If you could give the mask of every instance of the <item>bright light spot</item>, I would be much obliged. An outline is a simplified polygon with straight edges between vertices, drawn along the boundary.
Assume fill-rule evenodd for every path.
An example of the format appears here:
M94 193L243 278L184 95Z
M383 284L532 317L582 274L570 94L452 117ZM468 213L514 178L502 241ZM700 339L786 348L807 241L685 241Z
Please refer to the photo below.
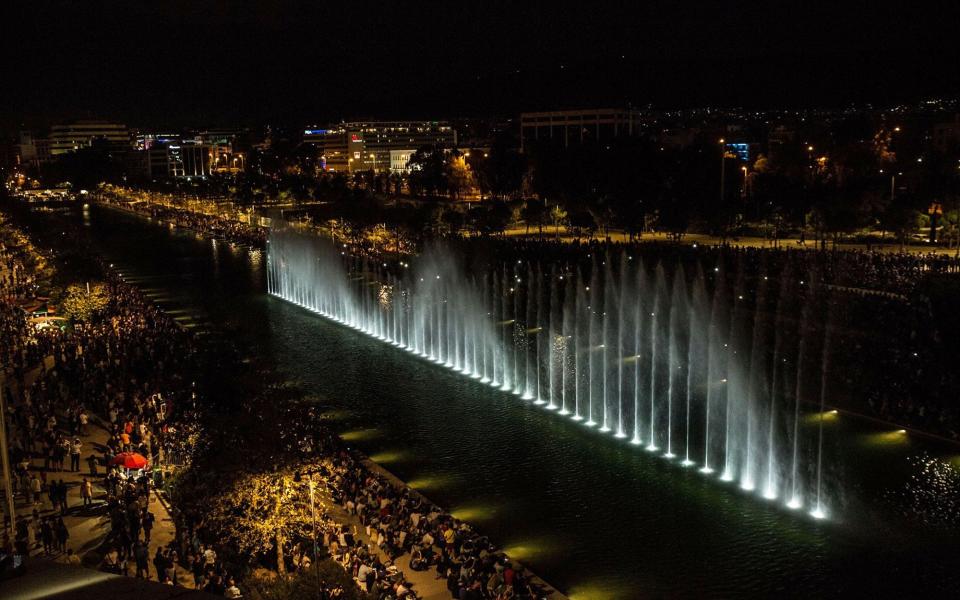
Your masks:
M377 453L370 456L370 460L376 463L381 464L395 463L401 461L405 458L405 453L401 451L385 451L383 452Z
M492 507L484 506L462 506L450 511L453 517L462 521L472 522L489 520L494 516L495 511Z
M365 429L348 431L339 436L345 441L357 441L373 439L380 436L381 434L376 428Z

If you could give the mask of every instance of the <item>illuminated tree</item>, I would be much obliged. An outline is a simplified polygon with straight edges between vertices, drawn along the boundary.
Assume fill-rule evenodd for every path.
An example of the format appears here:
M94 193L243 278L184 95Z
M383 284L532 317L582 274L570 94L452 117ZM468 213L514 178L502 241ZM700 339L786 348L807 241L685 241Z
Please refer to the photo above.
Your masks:
M555 229L556 238L559 238L560 227L566 225L568 220L568 214L565 209L558 205L554 205L551 209L550 213Z
M293 539L310 535L311 522L306 483L294 481L294 471L282 470L276 472L248 474L238 477L219 494L212 499L207 524L227 542L243 554L264 554L271 551L275 552L278 573L286 575L284 548Z
M109 300L109 295L104 285L100 283L88 286L70 285L62 304L63 313L69 318L74 321L86 322L99 312L107 307Z

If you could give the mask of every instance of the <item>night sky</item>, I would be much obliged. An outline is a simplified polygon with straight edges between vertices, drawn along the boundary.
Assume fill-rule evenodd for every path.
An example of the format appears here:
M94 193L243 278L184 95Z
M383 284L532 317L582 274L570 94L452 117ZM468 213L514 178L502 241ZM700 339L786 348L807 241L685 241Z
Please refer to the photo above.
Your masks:
M853 101L886 104L960 92L960 49L957 12L950 3L901 3L895 10L874 2L709 2L706 8L678 1L586 2L321 2L164 0L157 2L37 2L4 2L2 46L7 68L0 98L0 127L9 128L77 117L114 118L139 126L169 126L323 122L342 118L513 115L522 110L601 105L705 106L837 106Z

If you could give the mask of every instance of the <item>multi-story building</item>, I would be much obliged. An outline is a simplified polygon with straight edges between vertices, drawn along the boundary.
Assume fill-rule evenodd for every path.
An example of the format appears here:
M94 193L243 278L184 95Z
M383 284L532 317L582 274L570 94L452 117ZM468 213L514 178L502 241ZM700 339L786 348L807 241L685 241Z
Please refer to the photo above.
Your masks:
M549 141L566 147L573 144L605 141L620 137L641 135L643 127L642 114L638 110L607 108L522 113L520 117L521 139L521 150L536 142Z
M13 138L2 136L0 139L0 172L14 169L20 165L20 155L18 145Z
M133 140L133 145L136 150L148 150L155 145L166 144L180 144L182 140L181 134L177 133L167 133L137 132Z
M49 138L30 131L21 131L19 135L19 143L18 145L21 163L36 167L51 161L51 150Z
M325 129L313 128L304 129L303 141L316 145L321 158L321 166L326 170L349 172L372 170L377 171L387 171L393 169L392 152L408 155L425 146L451 148L457 146L457 133L449 123L438 121L359 121L342 123Z
M59 125L52 126L50 132L50 152L53 157L64 154L74 152L82 148L91 146L95 141L104 141L109 148L116 150L127 150L131 147L129 132L125 125L103 121L81 120Z

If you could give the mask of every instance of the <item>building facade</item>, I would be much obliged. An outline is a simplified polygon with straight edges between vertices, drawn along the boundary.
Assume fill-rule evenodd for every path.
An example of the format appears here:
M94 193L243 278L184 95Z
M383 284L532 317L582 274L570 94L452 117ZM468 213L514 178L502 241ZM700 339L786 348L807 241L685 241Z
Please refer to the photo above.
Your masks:
M526 147L537 142L551 142L567 147L572 144L607 141L619 137L640 135L642 131L642 122L641 113L635 110L606 108L522 113L520 117L521 151Z
M125 125L103 121L83 120L52 126L49 134L50 146L50 152L53 157L73 152L92 145L98 141L105 142L109 148L116 150L128 150L131 146L129 131Z
M320 155L322 168L329 171L350 172L373 170L379 172L394 170L394 153L409 155L424 146L451 148L457 146L457 132L449 123L438 121L359 121L342 123L325 129L309 128L304 130L303 140L316 146Z
M50 141L49 137L39 135L30 131L21 131L19 135L19 141L18 148L21 162L35 167L48 162L51 160L51 154Z
M390 150L390 173L405 173L409 172L409 163L411 157L417 150L409 149Z

